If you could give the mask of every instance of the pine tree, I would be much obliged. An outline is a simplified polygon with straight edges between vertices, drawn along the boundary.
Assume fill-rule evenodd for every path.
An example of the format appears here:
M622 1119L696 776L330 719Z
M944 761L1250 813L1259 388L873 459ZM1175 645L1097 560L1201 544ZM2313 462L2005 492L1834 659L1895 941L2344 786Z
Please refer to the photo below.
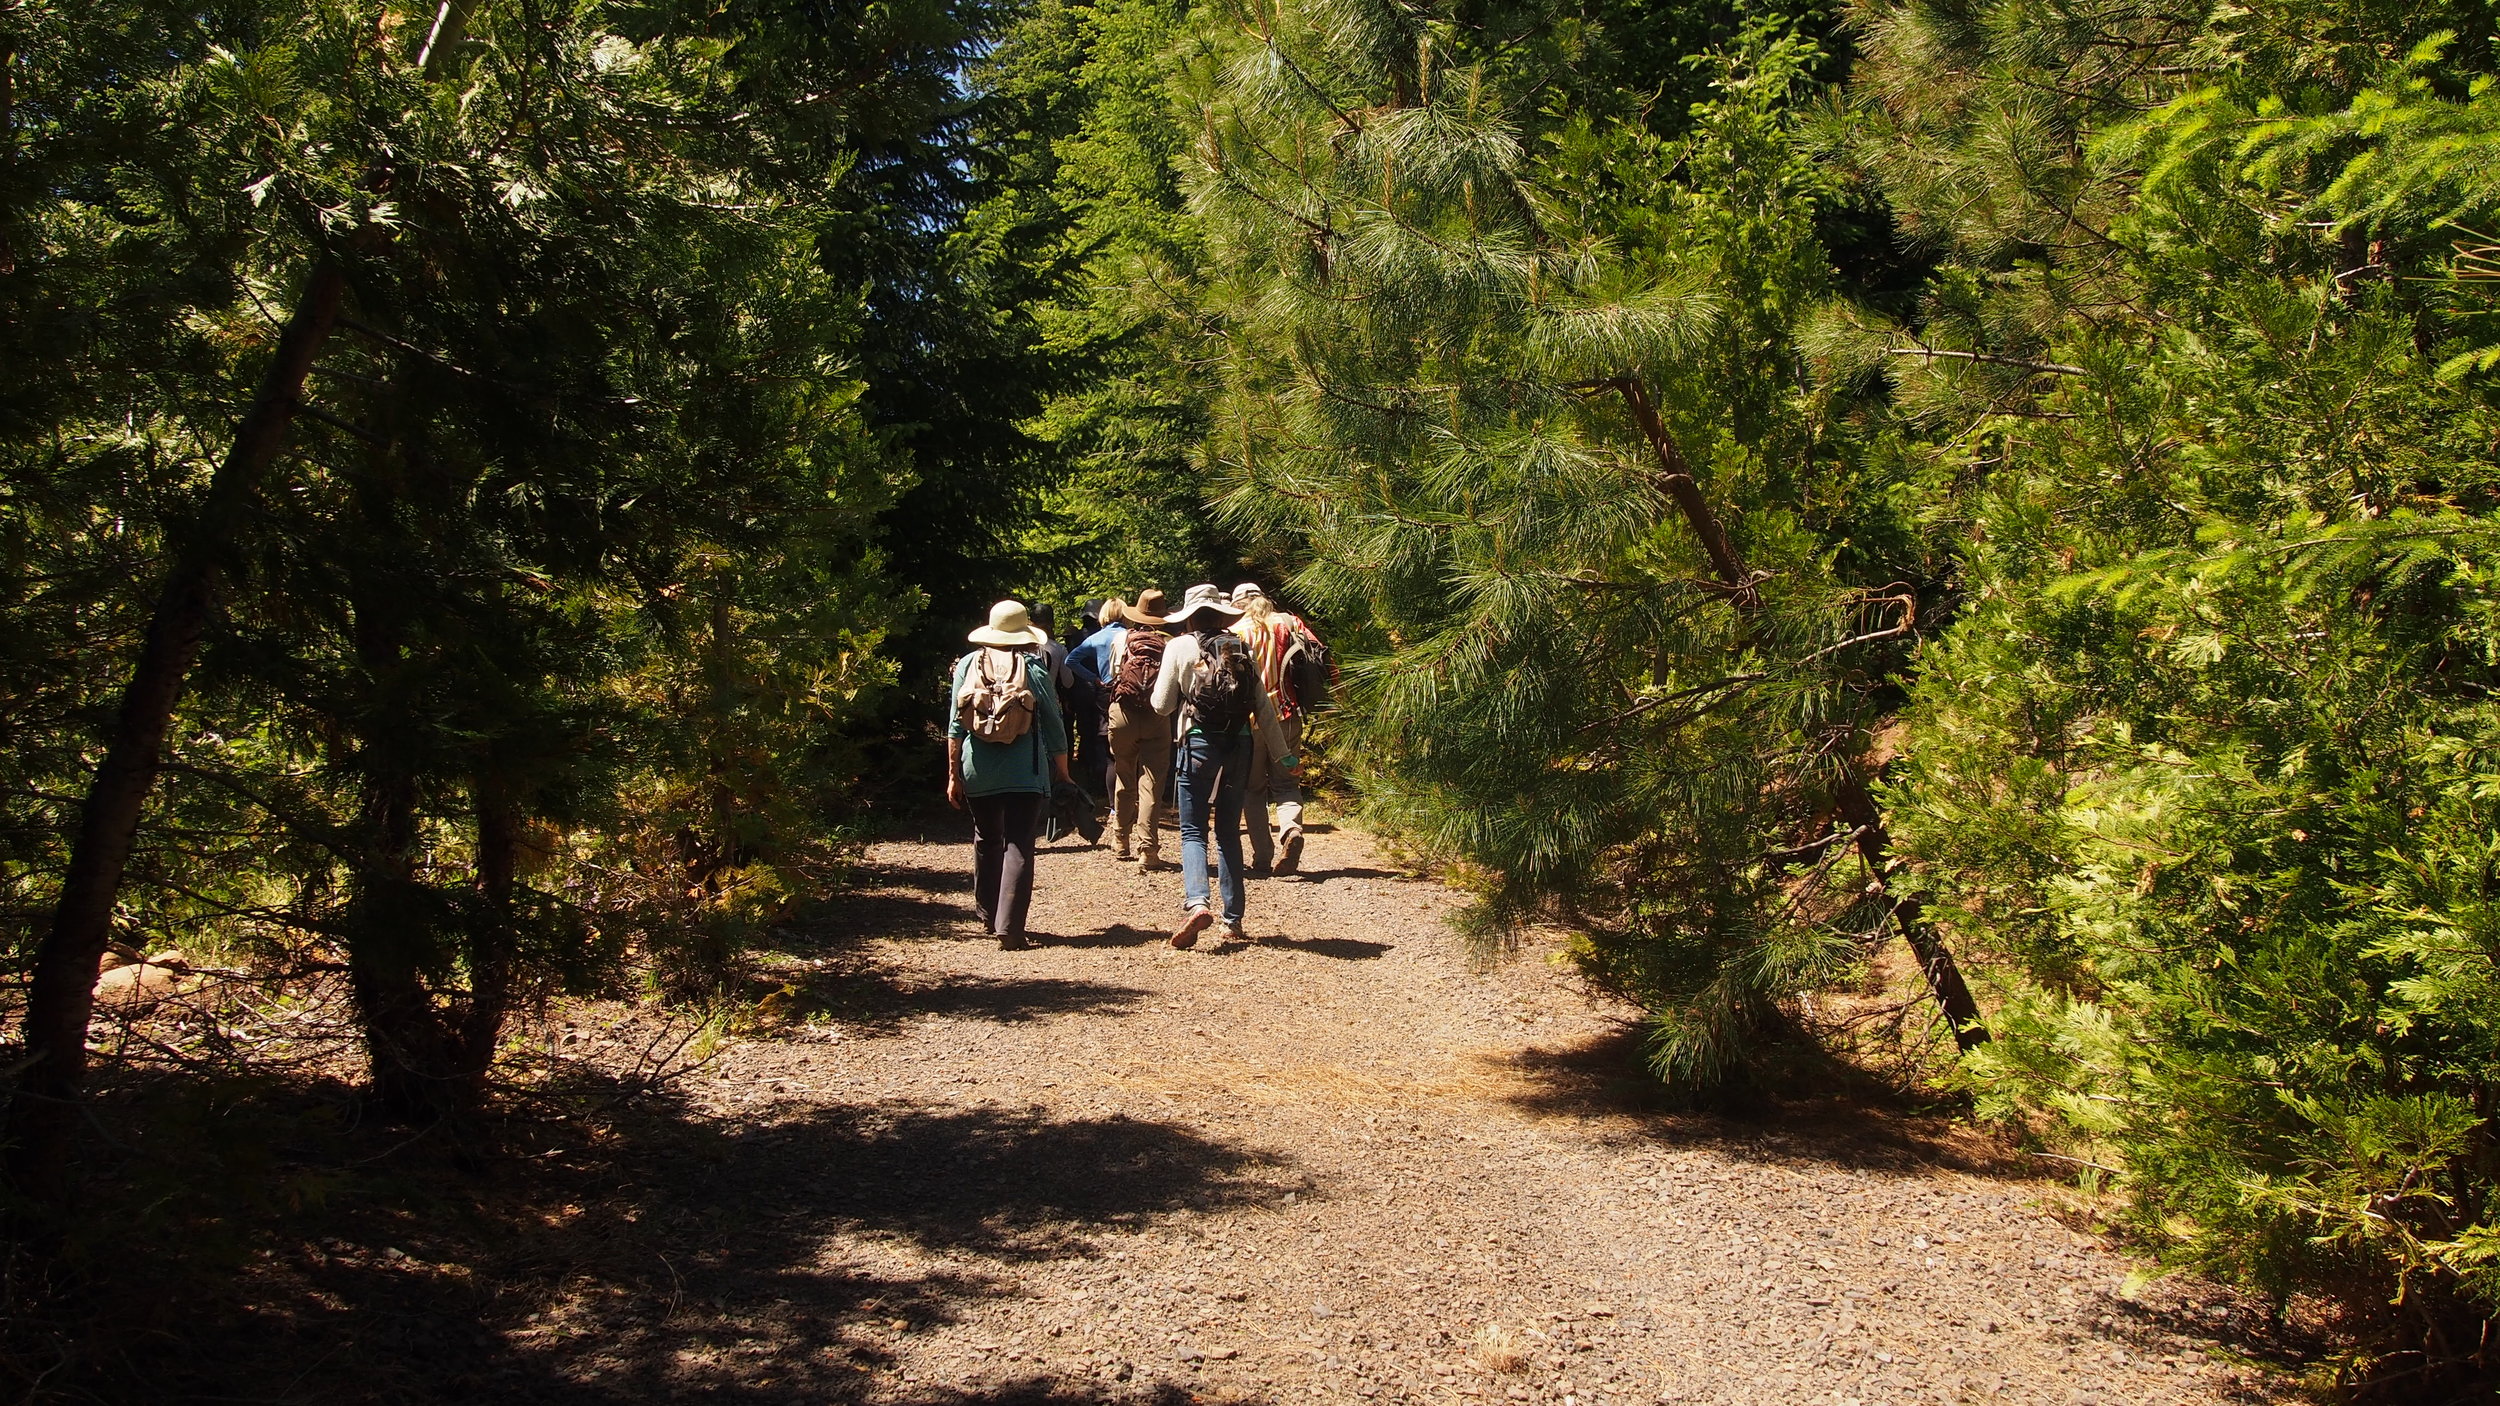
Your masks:
M1827 276L1811 220L1825 186L1792 137L1797 103L1818 51L1778 23L1759 26L1715 68L1714 94L1673 137L1631 121L1632 101L1539 102L1519 83L1572 67L1599 39L1533 6L1457 23L1444 13L1344 2L1254 7L1202 30L1203 126L1189 193L1206 232L1227 375L1211 448L1225 475L1224 511L1249 534L1294 537L1312 561L1294 584L1371 632L1349 713L1359 755L1377 757L1367 796L1431 846L1490 872L1483 917L1497 927L1557 909L1583 933L1582 970L1653 1010L1658 1071L1691 1089L1742 1084L1797 992L1832 979L1896 925L1920 942L1962 1038L1978 1038L1967 990L1913 908L1886 893L1883 822L1866 787L1883 697L1920 603L1909 532L1883 515L1883 464L1863 461L1802 385L1784 333Z

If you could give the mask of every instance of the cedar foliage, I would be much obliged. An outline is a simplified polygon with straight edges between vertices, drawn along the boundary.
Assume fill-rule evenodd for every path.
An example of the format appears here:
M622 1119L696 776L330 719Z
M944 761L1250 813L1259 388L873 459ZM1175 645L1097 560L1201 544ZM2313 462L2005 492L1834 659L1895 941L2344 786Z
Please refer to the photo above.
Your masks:
M2448 1391L2491 1366L2484 1325L2496 1307L2493 948L2477 931L2495 833L2489 794L2491 418L2468 230L2489 209L2477 112L2490 82L2488 46L2453 44L2445 12L2382 7L2195 12L1909 5L1864 11L1869 56L1855 83L1867 122L1847 145L1911 228L1949 254L1914 327L1836 309L1823 333L1836 363L1886 351L1907 414L1936 446L1935 515L1953 523L1964 610L1922 653L1895 805L1921 887L2001 974L2000 1039L1964 1066L1983 1111L2013 1119L2067 1154L2113 1168L2142 1235L2172 1260L2245 1279L2279 1295L2324 1289L2402 1352L2377 1365L2387 1393Z

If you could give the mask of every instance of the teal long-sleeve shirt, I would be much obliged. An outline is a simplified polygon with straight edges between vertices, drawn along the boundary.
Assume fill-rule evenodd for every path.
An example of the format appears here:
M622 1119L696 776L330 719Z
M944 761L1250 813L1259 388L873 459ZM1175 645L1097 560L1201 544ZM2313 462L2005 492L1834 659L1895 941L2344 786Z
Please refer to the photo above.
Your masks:
M968 734L955 703L964 695L968 677L981 651L976 649L956 661L950 693L948 737L962 740L962 774L967 796L1025 793L1049 795L1054 772L1049 759L1067 752L1067 732L1047 666L1036 654L1024 653L1028 686L1036 700L1035 722L1025 735L1009 743L993 743Z

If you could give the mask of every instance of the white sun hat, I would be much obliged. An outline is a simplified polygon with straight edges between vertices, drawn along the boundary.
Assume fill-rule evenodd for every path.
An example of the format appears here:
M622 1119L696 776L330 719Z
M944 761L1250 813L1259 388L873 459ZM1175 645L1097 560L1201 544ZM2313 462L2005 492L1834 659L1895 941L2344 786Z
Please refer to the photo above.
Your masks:
M969 631L968 640L976 644L1007 648L1043 645L1049 640L1047 634L1032 623L1028 609L1023 603L1010 599L998 602L991 609L987 626Z
M1239 617L1245 612L1231 604L1222 592L1212 583L1191 586L1186 593L1180 609L1166 617L1166 623L1178 624L1202 610L1217 612L1228 617Z

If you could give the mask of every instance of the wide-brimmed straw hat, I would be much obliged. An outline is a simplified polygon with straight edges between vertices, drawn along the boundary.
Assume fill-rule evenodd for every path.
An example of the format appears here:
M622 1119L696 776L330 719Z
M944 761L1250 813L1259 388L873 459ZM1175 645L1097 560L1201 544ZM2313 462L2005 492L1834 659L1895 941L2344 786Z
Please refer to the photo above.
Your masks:
M1148 587L1141 590L1134 604L1125 609L1125 618L1130 621L1143 624L1157 624L1164 623L1163 613L1168 597L1157 588Z
M1048 634L1033 624L1029 611L1023 603L1011 599L998 602L991 609L987 626L970 631L967 637L971 643L1006 648L1047 644Z
M1239 618L1245 612L1234 606L1212 583L1190 586L1179 610L1166 618L1166 623L1180 623L1203 611L1212 611L1229 618Z

